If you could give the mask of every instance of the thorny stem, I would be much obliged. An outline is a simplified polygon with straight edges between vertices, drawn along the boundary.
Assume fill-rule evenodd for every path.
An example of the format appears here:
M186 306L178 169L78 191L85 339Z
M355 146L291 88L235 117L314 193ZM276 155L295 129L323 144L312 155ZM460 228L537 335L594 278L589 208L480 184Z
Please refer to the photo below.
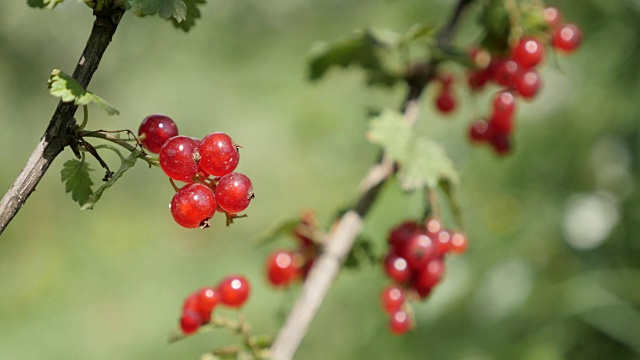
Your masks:
M383 154L378 162L371 167L362 182L359 197L355 205L340 218L327 237L326 247L311 269L304 284L300 295L277 336L271 349L271 357L276 360L288 360L292 358L309 327L322 302L338 273L363 226L363 219L371 208L384 184L393 174L397 167L395 163ZM438 60L433 60L428 63L415 66L407 77L408 93L402 107L405 121L412 125L417 115L418 101L427 84L434 78ZM474 0L459 0L457 5L449 21L438 35L438 45L442 48L450 47L459 20L464 10Z

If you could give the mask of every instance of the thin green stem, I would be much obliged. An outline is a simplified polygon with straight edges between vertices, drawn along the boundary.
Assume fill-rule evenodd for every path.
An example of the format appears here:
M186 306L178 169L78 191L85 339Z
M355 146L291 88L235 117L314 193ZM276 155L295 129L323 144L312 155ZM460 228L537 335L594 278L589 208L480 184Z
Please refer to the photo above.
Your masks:
M102 131L80 131L77 136L84 137L91 137L106 140L118 145L122 147L131 152L137 151L137 148L141 145L136 141L136 145L129 144L128 140L123 139L108 134ZM159 159L156 157L150 157L147 153L143 152L139 154L139 158L145 161L150 165L159 166Z

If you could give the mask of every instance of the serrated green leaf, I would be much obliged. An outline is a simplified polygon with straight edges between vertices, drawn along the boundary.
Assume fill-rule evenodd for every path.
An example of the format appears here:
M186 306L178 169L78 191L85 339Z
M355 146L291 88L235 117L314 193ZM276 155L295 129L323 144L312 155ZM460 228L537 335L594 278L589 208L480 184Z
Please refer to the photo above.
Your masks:
M94 102L103 109L110 115L118 115L119 111L103 99L91 92L86 90L71 76L57 69L54 69L51 74L48 81L48 85L50 92L53 96L58 97L64 102L73 102L77 105L87 105Z
M294 230L300 223L300 219L301 218L297 217L292 219L287 220L281 223L271 230L262 236L260 236L257 242L258 245L264 245L272 243L281 238L287 236L291 236Z
M179 21L175 18L171 19L173 25L178 28L186 32L188 32L195 24L197 18L198 20L201 16L201 13L197 6L199 5L206 4L206 0L184 0L186 7L186 17L183 21Z
M411 129L404 121L403 115L396 111L386 109L379 115L372 119L367 135L368 141L382 146L387 154L394 159L399 160L405 158L407 149L412 136Z
M89 171L92 171L88 163L74 159L64 162L61 172L61 179L64 184L65 182L65 192L67 193L71 192L72 199L82 205L86 204L93 193L91 187L93 183L89 175Z
M424 187L435 188L441 180L447 180L455 185L459 181L457 173L454 168L453 163L441 146L430 140L426 139L417 139L410 144L406 158L402 160L398 176L402 188L406 190L416 190Z
M135 165L137 159L142 155L142 151L137 149L134 151L132 151L130 155L125 159L118 151L121 161L121 165L119 169L114 173L108 181L103 184L91 195L87 201L80 209L83 210L92 209L102 196L103 192L115 184L116 181L128 170Z
M398 36L390 33L378 30L358 31L355 35L349 38L330 43L324 43L317 46L311 51L308 62L309 75L309 79L313 81L320 79L330 69L335 66L346 68L352 65L356 65L363 69L367 72L367 80L369 84L387 86L391 86L400 80L400 76L395 72L385 67L381 58L380 50L394 46L393 43L397 41Z
M174 19L178 22L182 22L186 19L187 7L184 1L180 0L128 0L127 3L134 12L138 12L143 15L150 15L157 14L164 19Z

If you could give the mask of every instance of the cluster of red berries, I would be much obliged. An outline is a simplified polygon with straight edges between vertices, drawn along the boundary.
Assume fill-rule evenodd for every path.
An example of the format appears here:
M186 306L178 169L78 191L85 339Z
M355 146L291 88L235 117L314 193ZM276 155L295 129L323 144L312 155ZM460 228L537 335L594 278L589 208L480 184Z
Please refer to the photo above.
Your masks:
M239 163L239 147L227 134L219 132L209 134L202 139L178 135L177 126L171 118L163 115L150 115L143 120L138 131L141 143L148 151L159 154L160 167L170 179L188 183L176 191L170 205L171 213L175 221L182 226L189 228L205 228L209 226L209 221L216 211L225 212L228 222L247 208L254 195L251 180L245 175L234 171Z
M383 309L390 317L389 328L393 334L404 334L412 327L411 308L408 299L425 299L441 280L445 271L444 256L448 253L462 254L467 248L467 237L461 232L444 229L440 221L434 218L428 218L423 224L413 221L405 221L392 229L388 238L389 250L384 260L384 272L395 283L382 290L381 297Z
M245 277L238 275L233 275L225 278L215 287L204 287L197 291L191 294L185 299L182 310L182 315L180 319L180 328L185 335L191 334L197 331L199 327L210 322L213 310L219 304L232 308L238 308L244 305L250 293L250 287L249 283Z
M276 287L286 288L291 284L305 278L318 255L319 247L316 241L312 240L310 233L317 229L314 213L303 213L301 221L291 233L298 243L298 248L292 250L282 249L275 250L268 256L265 264L267 279L269 283Z
M510 49L507 57L496 54L492 54L484 50L474 49L470 54L471 60L476 68L468 72L468 84L474 90L481 90L490 81L504 88L494 96L492 104L492 113L488 119L477 119L470 125L469 136L472 141L480 143L485 142L489 143L498 154L505 154L511 151L511 135L514 127L513 120L517 96L527 100L532 99L538 94L541 84L541 77L536 68L543 60L545 56L545 40L557 51L563 53L570 53L578 49L582 41L582 32L579 27L574 24L564 24L561 20L562 14L556 7L546 7L543 12L543 16L548 29L547 33L539 37L528 35L522 36L514 47Z

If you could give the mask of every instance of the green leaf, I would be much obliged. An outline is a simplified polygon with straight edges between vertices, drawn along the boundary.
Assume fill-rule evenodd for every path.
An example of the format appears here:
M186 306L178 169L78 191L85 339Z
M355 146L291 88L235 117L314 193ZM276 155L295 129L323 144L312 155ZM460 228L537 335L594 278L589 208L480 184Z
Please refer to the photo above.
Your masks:
M157 14L164 19L174 19L178 22L182 22L186 19L187 7L184 1L180 0L128 0L128 4L134 12L138 12L142 15L150 15Z
M142 151L137 149L130 154L127 158L124 158L116 148L112 148L119 156L121 160L121 164L120 168L116 171L110 179L99 187L90 197L87 201L80 209L83 210L92 209L102 196L103 192L115 184L116 181L128 170L135 165L138 158L142 155Z
M390 70L384 66L380 51L395 46L398 36L390 33L390 32L367 30L358 32L352 37L334 42L321 44L311 51L308 62L309 74L309 79L315 81L324 76L327 71L333 67L341 67L346 68L352 65L358 66L367 72L367 80L369 84L377 85L390 86L394 85L400 78L397 71Z
M93 193L91 187L93 183L89 175L89 171L92 171L88 163L74 159L64 163L61 172L61 179L64 184L65 182L65 190L67 194L71 191L72 199L82 205L86 204Z
M384 110L382 113L372 119L367 136L368 140L373 143L383 146L386 153L394 159L405 159L407 148L412 136L411 129L404 121L402 114L392 110Z
M436 27L432 26L428 26L423 24L415 24L399 39L399 43L404 45L416 40L429 36L433 36L436 31Z
M47 7L51 9L55 8L56 5L63 2L63 0L27 0L27 2L28 6L36 8L40 8Z
M258 245L264 245L272 243L281 238L287 236L291 236L294 230L300 223L300 217L295 217L297 218L290 219L283 222L259 238L257 242Z
M48 81L48 87L52 95L60 98L64 102L73 102L77 105L87 105L94 102L103 109L110 115L118 115L119 111L103 99L91 92L87 91L71 76L55 68L52 72Z
M201 17L201 13L197 6L198 5L206 4L206 0L184 0L186 7L186 17L183 21L179 21L175 18L171 19L173 25L178 28L183 30L183 31L187 32L195 25L195 21Z
M454 168L453 163L441 146L428 139L416 137L409 126L405 123L401 113L391 110L386 110L372 120L367 136L371 142L382 146L385 153L400 165L398 176L402 188L408 191L424 187L435 188L442 181L447 181L453 185L458 185L458 175Z
M401 187L406 190L415 190L427 186L430 188L436 188L441 179L450 181L453 184L457 184L459 180L457 173L454 168L453 163L441 146L431 140L425 139L416 139L408 149L407 156L402 162L398 175Z
M503 0L490 0L484 8L479 19L481 26L486 32L485 36L481 42L482 47L487 49L492 52L505 53L509 47L508 42L511 29L511 24L508 12Z

